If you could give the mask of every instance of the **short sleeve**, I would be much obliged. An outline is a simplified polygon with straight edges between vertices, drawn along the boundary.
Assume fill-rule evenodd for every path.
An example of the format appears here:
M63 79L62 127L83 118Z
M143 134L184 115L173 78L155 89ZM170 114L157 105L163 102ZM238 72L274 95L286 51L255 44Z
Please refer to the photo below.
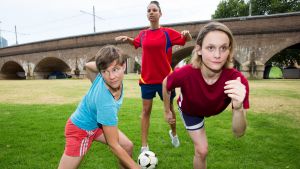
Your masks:
M168 91L170 91L178 87L181 87L182 85L183 79L184 81L183 77L184 79L183 74L183 68L179 68L175 70L171 73L171 74L167 76L167 82L166 87Z
M133 44L135 48L137 48L141 47L142 38L143 38L144 31L141 31L134 39Z
M168 28L167 31L169 35L172 46L175 45L181 45L181 46L185 45L186 41L185 35L184 37L180 32L179 32L171 28Z

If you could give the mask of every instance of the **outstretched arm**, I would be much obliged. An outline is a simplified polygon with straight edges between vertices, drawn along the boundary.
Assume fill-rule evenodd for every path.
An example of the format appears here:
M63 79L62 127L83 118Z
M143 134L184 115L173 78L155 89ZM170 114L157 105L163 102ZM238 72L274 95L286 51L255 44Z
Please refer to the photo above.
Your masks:
M235 80L231 80L226 82L225 84L226 84L224 88L226 90L224 91L232 100L232 114L233 112L232 121L232 129L234 134L238 137L240 137L244 135L247 126L246 115L246 110L244 110L243 106L243 102L245 98L246 94L246 88L241 82L240 77L239 77Z
M169 91L167 91L167 86L166 88L167 81L167 77L163 80L162 87L163 98L164 106L164 110L165 114L164 112L165 120L170 124L174 124L176 121L176 119L174 118L172 113L170 109L170 102L171 92Z
M93 82L95 79L98 73L99 73L96 66L96 62L94 61L90 62L89 62L85 64L85 66L87 74L88 79L93 83Z
M118 128L115 126L102 126L103 128L105 138L107 142L107 143L114 154L121 160L122 164L126 165L128 168L133 169L140 169L140 168L134 161L127 152L123 149L119 143L119 141Z
M130 45L134 45L133 44L134 39L130 37L126 36L119 36L114 39L117 41L119 41L129 43Z

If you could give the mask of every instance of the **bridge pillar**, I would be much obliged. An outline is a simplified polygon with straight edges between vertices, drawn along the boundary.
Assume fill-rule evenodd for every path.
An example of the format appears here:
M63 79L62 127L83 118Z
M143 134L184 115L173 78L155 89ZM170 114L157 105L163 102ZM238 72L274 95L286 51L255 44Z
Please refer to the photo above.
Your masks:
M27 69L25 69L25 73L26 77L27 80L34 79L34 73L33 72L34 68L34 64L33 63L29 63L28 61L27 65Z
M249 79L263 79L263 75L265 67L264 64L263 64L258 61L256 61L252 62L248 61L242 64L241 65L240 71L244 74L243 75Z
M263 79L264 72L265 68L265 65L261 63L258 63L256 60L256 77L254 78L259 79Z

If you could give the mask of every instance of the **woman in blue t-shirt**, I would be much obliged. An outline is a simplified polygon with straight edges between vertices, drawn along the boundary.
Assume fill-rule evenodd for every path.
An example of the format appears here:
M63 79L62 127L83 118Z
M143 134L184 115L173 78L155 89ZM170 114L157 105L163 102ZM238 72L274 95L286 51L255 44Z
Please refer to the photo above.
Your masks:
M127 58L121 51L122 50L110 45L100 49L96 55L96 62L87 62L86 67L87 74L92 83L91 87L67 122L65 129L66 144L64 153L59 164L59 169L74 168L78 168L84 156L90 147L93 141L98 141L108 145L112 151L120 160L120 166L128 168L139 168L132 158L133 144L124 133L119 130L117 125L118 121L117 114L122 103L123 99L123 87L122 83L126 66L125 62Z

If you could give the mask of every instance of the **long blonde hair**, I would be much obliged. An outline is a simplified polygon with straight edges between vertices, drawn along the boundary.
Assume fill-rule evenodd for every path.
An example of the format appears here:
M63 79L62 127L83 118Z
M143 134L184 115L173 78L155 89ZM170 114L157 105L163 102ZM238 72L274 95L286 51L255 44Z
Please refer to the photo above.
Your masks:
M225 25L221 23L217 22L211 22L207 24L200 30L196 40L196 45L199 45L202 49L202 44L205 37L209 32L214 31L220 31L226 33L230 41L229 48L230 46L230 52L226 62L224 66L226 68L232 68L233 66L233 52L235 43L231 30ZM192 53L191 63L194 68L200 68L202 64L202 55L198 55L196 51L196 47L195 47Z

